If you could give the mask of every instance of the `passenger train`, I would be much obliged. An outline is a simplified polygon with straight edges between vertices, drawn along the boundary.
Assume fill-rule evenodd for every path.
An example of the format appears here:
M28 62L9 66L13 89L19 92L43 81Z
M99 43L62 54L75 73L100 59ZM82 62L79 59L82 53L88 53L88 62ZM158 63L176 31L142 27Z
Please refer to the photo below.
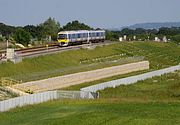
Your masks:
M103 30L93 30L95 31L91 30L92 31L84 30L81 30L77 31L63 31L58 33L58 39L57 37L59 45L60 46L67 46L73 44L91 43L92 42L104 42L105 38L105 31Z

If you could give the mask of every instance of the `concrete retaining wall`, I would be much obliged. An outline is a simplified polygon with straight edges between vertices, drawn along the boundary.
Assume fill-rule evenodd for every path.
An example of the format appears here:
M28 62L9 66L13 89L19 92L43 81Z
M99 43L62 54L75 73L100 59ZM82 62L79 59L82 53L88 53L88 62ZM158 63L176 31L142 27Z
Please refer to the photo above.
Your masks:
M83 83L97 80L105 78L128 73L136 71L144 70L149 69L149 62L147 61L143 61L141 62L133 63L117 66L110 67L96 70L84 72L77 73L68 75L51 78L43 80L36 81L20 84L13 86L16 89L23 91L29 90L29 89L35 93L37 92L41 92L46 91L58 89L75 85Z
M116 80L114 80L112 81L99 84L87 87L81 89L81 91L95 92L106 89L107 88L109 88L114 87L114 88L121 85L126 85L135 83L141 80L143 80L157 76L160 76L164 74L173 72L177 70L180 70L180 65L176 65L178 66L174 66L172 67L159 70L150 72L148 73L146 73L139 75L129 77Z
M49 91L41 93L38 93L30 95L23 96L10 99L4 101L0 101L0 112L8 111L9 110L13 108L20 107L27 105L37 104L45 102L52 100L63 99L63 98L72 99L93 99L98 97L98 95L97 93L89 92L72 91L60 91L56 90L58 91Z

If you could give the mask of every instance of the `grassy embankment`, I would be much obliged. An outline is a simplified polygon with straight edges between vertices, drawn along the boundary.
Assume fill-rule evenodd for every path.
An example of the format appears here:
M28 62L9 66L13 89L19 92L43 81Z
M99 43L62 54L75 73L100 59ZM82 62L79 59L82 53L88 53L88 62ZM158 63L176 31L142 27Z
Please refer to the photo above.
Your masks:
M53 101L37 105L29 106L15 109L5 113L0 113L0 121L1 125L7 125L11 124L16 125L22 124L20 125L57 125L61 124L66 125L73 125L71 124L80 125L119 125L123 124L130 125L180 125L180 82L180 72L163 75L162 77L157 77L143 81L138 82L138 83L133 85L121 86L117 88L113 89L107 89L100 92L100 99L96 100L63 100Z
M11 98L19 96L18 95L14 93L10 92L6 90L2 87L0 87L0 101L5 100Z
M80 90L80 88L86 87L92 85L109 81L122 78L139 74L141 74L148 71L155 70L171 66L179 64L180 60L180 47L174 44L155 43L153 42L149 43L139 42L132 42L130 43L124 43L120 44L124 47L118 48L122 51L127 53L132 56L136 55L137 56L144 56L145 58L145 60L149 60L150 62L150 70L135 72L122 75L116 76L95 81L73 86L66 88L61 88L64 90Z
M46 125L44 124L53 125L60 125L58 124L69 125L73 124L80 125L117 125L119 124L134 125L179 125L180 123L180 72L179 71L177 72L164 75L161 77L157 77L143 81L139 81L138 83L132 85L122 86L112 89L110 88L100 92L100 99L96 100L63 100L53 101L37 105L22 107L24 108L18 108L5 113L0 113L0 125L7 125L11 124L16 125L20 124L23 125ZM145 56L145 58L151 62L151 70L162 68L178 64L180 61L180 50L178 46L174 44L151 43L136 42L132 43L124 43L116 45L111 45L106 47L111 47L112 51L116 52L115 54L122 52L129 56L137 55L140 56ZM54 56L59 57L70 59L71 57L75 61L78 66L80 65L76 58L72 55L77 53L86 54L89 52L85 50L79 50L77 51L72 51L54 55L53 54L52 59L50 56L40 57L32 59L28 59L23 62L24 65L31 64L34 60L34 68L37 66L42 66L37 70L39 71L43 65L44 67L50 65L46 62L43 61L47 58L51 60L45 60L51 62L58 63L54 60ZM66 67L71 64L69 60L69 64L65 65L67 60L62 60L61 65L52 64L52 69L62 67ZM130 73L132 74L117 76L99 81L100 82L136 74L137 73ZM88 83L85 85L80 85L72 87L66 89L74 90L86 85L98 83L98 81L94 83ZM98 48L94 51L99 51L100 55L103 54L100 50L103 48ZM79 61L83 59L83 55L80 55ZM68 54L72 56L68 57L62 54ZM98 55L93 55L92 59L99 56ZM43 71L49 71L50 67ZM42 62L42 65L41 65L37 63ZM34 71L33 68L30 73ZM11 65L10 63L5 65ZM28 69L24 70L24 72Z
M146 58L143 60L149 60L151 65L150 66L151 70L153 70L171 66L179 64L180 60L180 48L178 45L171 43L165 43L145 42L129 42L125 43L119 43L102 47L98 47L94 50L87 50L83 49L64 52L57 54L42 56L34 58L24 59L21 63L13 65L11 62L0 64L0 77L10 77L18 80L22 80L23 82L28 81L46 78L56 76L73 73L81 71L93 70L94 69L106 67L114 65L117 65L130 62L139 61L134 59L124 61L123 58L137 56L143 56ZM119 61L113 61L117 59Z

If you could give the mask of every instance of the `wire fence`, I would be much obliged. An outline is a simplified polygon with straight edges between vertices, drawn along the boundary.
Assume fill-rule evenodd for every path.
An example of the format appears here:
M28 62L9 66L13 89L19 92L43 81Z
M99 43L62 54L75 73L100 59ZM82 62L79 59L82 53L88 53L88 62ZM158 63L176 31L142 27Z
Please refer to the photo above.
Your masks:
M100 84L94 85L87 87L81 89L81 91L88 92L95 92L106 89L107 88L112 88L112 87L114 88L121 85L126 85L135 83L139 81L143 80L157 76L160 76L164 74L173 72L177 70L180 70L180 65L176 65L178 66L174 66L172 67L159 70L150 72L148 73L146 73L139 75L129 77L116 80L111 81L109 82L105 82Z
M90 99L99 98L98 93L89 92L73 91L61 91L57 90L55 91L48 91L46 92L33 94L19 97L13 98L8 100L0 101L0 112L4 112L17 107L21 107L27 105L37 104L45 102L52 100L63 99L65 98L70 99Z

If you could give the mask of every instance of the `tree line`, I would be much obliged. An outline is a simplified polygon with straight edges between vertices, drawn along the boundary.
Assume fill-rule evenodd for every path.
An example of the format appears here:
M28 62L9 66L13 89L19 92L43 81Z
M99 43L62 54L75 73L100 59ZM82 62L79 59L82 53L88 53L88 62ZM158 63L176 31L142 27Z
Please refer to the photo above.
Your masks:
M26 46L30 43L30 41L36 40L37 41L48 41L49 39L49 38L54 41L58 40L57 39L57 33L61 31L70 30L89 30L94 29L89 26L76 20L77 21L73 21L66 24L65 26L61 27L60 23L53 18L49 17L47 20L40 24L35 26L36 25L27 25L23 27L19 27L11 26L1 23L0 24L0 41L2 41L8 39L11 41L15 41L22 44Z
M175 27L169 28L163 27L159 29L145 29L141 28L133 29L125 28L120 31L107 31L106 34L107 39L112 40L117 40L120 38L118 37L123 37L125 35L127 36L128 40L133 40L134 38L132 37L136 36L136 40L140 40L144 41L149 40L153 41L155 38L156 37L160 38L161 40L165 35L166 37L166 38L177 43L180 43L180 27Z
M57 39L57 33L61 31L80 30L93 30L93 28L87 25L76 20L68 23L64 26L61 26L60 23L53 18L49 17L47 20L40 24L35 26L36 25L27 25L23 27L19 27L11 26L1 23L0 24L0 41L4 41L7 39L11 41L15 41L22 44L26 46L31 42L29 41L56 41ZM163 27L159 29L144 29L140 28L134 29L125 28L119 31L111 31L107 30L106 33L106 39L111 40L117 40L125 35L127 36L128 40L133 40L133 37L136 36L136 40L143 40L141 41L150 40L154 40L155 37L159 37L161 39L165 36L172 41L175 41L176 43L180 43L180 27L175 27L169 28Z

